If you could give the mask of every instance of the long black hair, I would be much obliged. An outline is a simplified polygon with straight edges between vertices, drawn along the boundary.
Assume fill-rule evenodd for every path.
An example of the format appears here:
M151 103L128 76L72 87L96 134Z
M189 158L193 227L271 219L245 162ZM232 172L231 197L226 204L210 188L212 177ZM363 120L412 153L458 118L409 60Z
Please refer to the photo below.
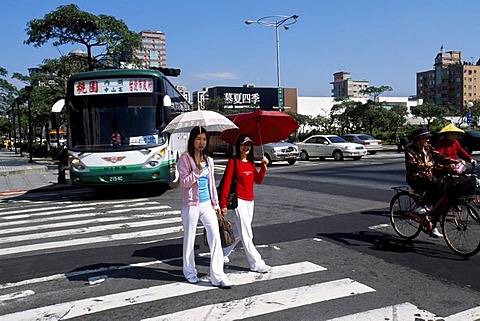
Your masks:
M240 158L240 147L242 141L247 137L251 139L253 141L252 137L248 134L241 134L237 137L235 149L236 151L236 158ZM252 143L252 147L250 151L247 155L247 160L251 162L253 165L254 161L254 156L253 145Z
M194 126L191 131L188 139L187 150L189 154L193 159L194 157L194 142L198 135L203 133L206 134L206 145L202 152L204 156L205 160L208 155L209 145L209 135L207 131L202 127L198 126Z

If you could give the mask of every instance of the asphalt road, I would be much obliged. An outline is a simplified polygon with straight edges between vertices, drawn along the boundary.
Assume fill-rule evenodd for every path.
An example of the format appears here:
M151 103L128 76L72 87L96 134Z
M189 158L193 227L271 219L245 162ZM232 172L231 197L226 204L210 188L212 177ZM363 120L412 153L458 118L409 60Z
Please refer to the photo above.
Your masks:
M254 227L254 241L263 257L273 268L271 274L251 274L241 247L234 252L225 270L237 284L232 290L219 290L204 284L191 287L183 281L181 269L181 232L178 228L179 191L132 190L111 195L95 195L91 190L81 190L25 195L0 203L0 320L33 319L54 320L61 315L86 320L141 320L150 318L180 320L242 319L263 320L444 320L474 320L480 316L477 308L480 297L479 256L465 260L453 254L442 240L422 235L407 244L395 235L388 221L388 204L394 193L390 187L404 184L403 156L393 152L367 156L359 161L299 161L296 165L274 164L269 169L264 183L256 188ZM204 279L208 274L208 250L203 244L199 228L197 268ZM224 161L217 159L219 179ZM173 228L162 234L165 228Z

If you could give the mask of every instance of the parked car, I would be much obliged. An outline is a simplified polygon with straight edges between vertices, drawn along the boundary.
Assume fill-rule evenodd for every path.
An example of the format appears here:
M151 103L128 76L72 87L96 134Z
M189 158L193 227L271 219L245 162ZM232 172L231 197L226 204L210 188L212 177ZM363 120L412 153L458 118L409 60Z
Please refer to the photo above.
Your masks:
M383 149L382 141L375 138L370 135L366 134L346 134L341 136L348 142L356 143L364 145L367 150L368 154L374 154L379 151L382 151Z
M470 154L475 151L480 151L480 131L472 130L466 130L464 134L459 137L458 139L463 148Z
M281 142L269 143L263 145L263 151L266 157L270 163L274 162L283 161L287 161L291 165L295 164L299 155L299 151L298 147L294 144L287 142L283 141ZM262 146L254 146L254 152L255 158L259 160L262 154Z
M367 150L364 146L360 144L347 142L346 140L336 135L314 135L297 144L300 151L300 156L301 160L307 160L311 157L317 157L322 160L328 157L333 157L336 161L342 160L347 157L351 157L355 160L359 160L363 156L367 155Z

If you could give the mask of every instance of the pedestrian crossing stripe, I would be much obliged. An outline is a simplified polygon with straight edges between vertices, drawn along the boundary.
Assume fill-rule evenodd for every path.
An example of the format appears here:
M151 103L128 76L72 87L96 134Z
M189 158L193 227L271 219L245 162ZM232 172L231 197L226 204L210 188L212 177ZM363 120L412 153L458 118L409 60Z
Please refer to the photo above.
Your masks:
M235 320L253 317L321 302L375 291L374 289L348 278L338 280L290 289L258 295L218 304L207 305L166 315L142 320L149 321L172 320L178 321L205 320Z
M122 229L156 226L166 224L181 223L181 217L173 217L157 220L148 220L132 222L123 222L119 223L84 227L73 229L68 229L53 231L30 234L15 235L15 236L0 237L0 244L4 244L14 242L18 242L39 239L43 239L67 236L75 236L85 234Z
M111 294L103 296L84 299L76 301L65 302L57 304L23 311L0 316L0 321L23 320L23 321L45 319L55 320L58 319L65 320L91 314L123 307L146 303L169 298L195 293L214 290L219 288L213 286L208 282L203 281L197 284L192 284L186 282L178 282L146 288ZM236 286L249 284L257 282L279 279L310 273L325 271L325 268L310 262L301 262L273 267L269 273L264 274L260 274L253 272L237 272L228 274L229 279L234 282ZM357 285L355 281L348 279L345 282ZM365 286L364 291L375 291Z
M480 307L476 307L447 317L441 317L425 310L419 308L409 303L404 303L386 307L367 311L333 319L327 320L328 321L347 321L356 320L367 321L390 320L417 320L440 321L474 321L480 319Z
M148 237L158 237L162 235L183 232L183 226L174 226L172 227L140 231L127 233L121 233L109 235L67 240L41 243L28 245L24 245L0 249L0 256L30 252L44 250L48 250L89 244L100 243L124 240Z

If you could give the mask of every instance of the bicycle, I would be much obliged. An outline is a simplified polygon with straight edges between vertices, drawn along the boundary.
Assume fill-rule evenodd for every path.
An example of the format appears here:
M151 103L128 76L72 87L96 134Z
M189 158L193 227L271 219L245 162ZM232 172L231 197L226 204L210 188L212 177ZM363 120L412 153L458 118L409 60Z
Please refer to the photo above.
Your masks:
M397 192L392 198L390 202L390 221L395 232L404 239L411 240L417 237L422 231L428 234L432 232L433 227L438 223L440 223L445 242L454 253L463 257L470 257L476 254L480 251L480 217L476 206L472 205L472 201L478 197L475 195L476 183L476 174L461 174L459 175L446 175L445 192L438 202L424 215L417 214L415 210L421 203L422 195L412 190L407 186L397 186L391 188ZM469 185L462 188L455 185L455 180L460 181L467 181Z

